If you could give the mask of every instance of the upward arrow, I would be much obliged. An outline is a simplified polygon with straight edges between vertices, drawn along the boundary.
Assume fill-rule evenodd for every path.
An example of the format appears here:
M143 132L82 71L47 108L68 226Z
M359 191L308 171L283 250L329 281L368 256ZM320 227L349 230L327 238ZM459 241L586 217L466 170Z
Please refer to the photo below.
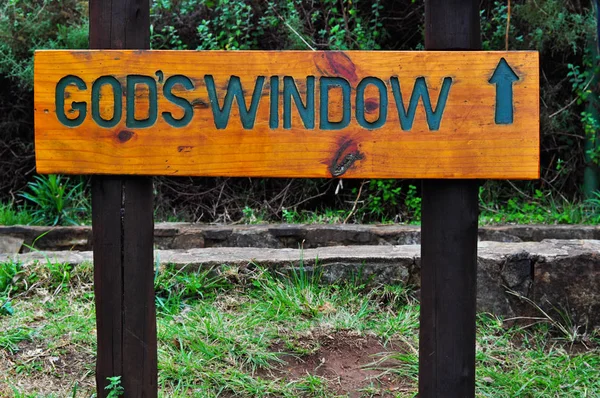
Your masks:
M506 60L502 58L490 79L488 83L496 84L496 96L495 119L495 124L513 124L513 83L520 79L508 64Z

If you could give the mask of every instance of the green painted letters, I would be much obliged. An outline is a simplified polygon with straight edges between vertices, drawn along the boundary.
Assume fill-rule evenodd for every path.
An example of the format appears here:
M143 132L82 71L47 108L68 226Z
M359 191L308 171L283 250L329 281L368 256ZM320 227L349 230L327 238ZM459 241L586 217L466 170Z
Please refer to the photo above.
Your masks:
M61 78L56 87L55 94L56 114L59 121L64 125L68 127L77 127L82 124L86 117L87 109L87 102L71 102L71 109L78 112L77 118L71 119L67 118L64 108L65 102L65 90L68 85L73 84L80 90L86 90L88 85L79 77L72 75L68 75L62 78Z
M187 126L192 120L194 112L194 108L189 101L172 93L172 90L175 85L180 84L185 90L194 90L194 83L187 77L183 75L174 75L167 79L163 87L163 92L166 99L184 110L184 115L178 119L174 118L171 112L162 112L162 115L165 121L170 125L177 128Z
M349 83L346 79L338 77L320 77L320 129L325 130L339 130L348 126L350 122L351 112L350 96L351 92L351 88ZM335 122L330 121L328 113L329 93L329 89L333 87L341 87L342 91L342 120Z
M118 80L112 76L102 76L93 83L92 90L92 119L100 126L106 128L111 128L117 125L121 121L122 115L122 89ZM111 119L103 119L100 113L100 107L101 87L107 84L110 85L113 91L113 115Z
M304 85L298 86L295 77L283 76L282 90L279 76L270 76L267 88L270 99L268 121L268 127L273 130L279 129L281 115L284 129L292 129L293 105L301 118L304 129L315 129L316 112L319 111L319 130L339 130L350 126L352 114L352 100L355 100L354 116L358 125L364 129L373 130L381 128L386 124L389 110L389 95L387 82L377 77L364 77L358 83L353 97L350 82L343 77L319 76L319 109L316 109L315 96L316 76L307 76ZM159 116L158 91L156 77L141 75L128 75L125 83L113 76L106 75L98 78L92 83L91 98L91 113L93 121L100 127L112 128L121 123L123 113L126 112L125 124L127 128L134 129L148 128L155 125ZM244 129L249 130L254 128L266 77L257 75L249 105L244 100L247 95L238 76L231 75L226 87L224 96L219 94L212 75L205 75L204 79L209 98L215 127L219 129L227 129L234 101L237 102L241 123ZM432 102L425 77L417 77L409 101L405 104L398 76L391 76L389 82L398 114L401 130L408 131L412 130L419 102L422 98L427 124L431 131L439 130L453 81L451 77L444 77L435 107ZM175 118L172 111L165 110L160 114L168 125L175 128L184 128L192 122L195 110L191 101L172 92L177 84L184 90L193 91L196 84L186 75L175 75L165 79L161 71L157 71L157 77L162 87L164 99L183 110L183 116ZM81 92L87 89L86 81L76 76L68 74L57 83L55 95L56 113L58 120L67 127L79 127L87 117L87 101L72 102L69 111L64 110L68 85L75 85ZM330 91L335 88L341 90L341 114L336 121L329 120ZM136 94L139 85L145 85L147 89L140 92L148 97L139 100L148 102L148 117L136 120ZM496 123L512 122L512 114L506 116L500 111L506 108L501 100L510 96L506 95L500 98L496 111ZM112 99L113 116L109 119L103 118L100 109L101 100L107 107ZM102 99L101 92L105 85L110 85L113 93L111 99ZM377 95L370 98L364 98L369 84L377 88ZM376 120L368 122L366 114L378 115ZM126 85L125 110L123 106L123 82ZM280 93L282 97L282 116L279 108ZM75 118L67 118L68 113L77 113ZM218 97L222 97L222 107Z
M314 129L315 123L315 106L314 102L315 78L314 76L307 76L306 81L306 104L304 105L300 96L300 94L292 76L284 76L283 80L284 84L283 93L283 104L284 108L283 119L283 126L286 130L291 128L291 104L292 98L301 117L305 128L310 129Z
M152 77L141 75L127 75L127 97L126 102L127 106L126 123L127 128L145 128L153 126L156 122L158 114L158 105L156 81ZM149 112L147 118L139 120L135 118L135 109L136 103L135 99L136 95L136 86L139 84L145 84L148 88L148 100Z
M381 80L374 77L367 77L362 80L357 87L356 92L356 118L359 124L363 127L370 130L382 127L385 123L387 118L388 98L386 84ZM373 122L368 122L365 117L365 112L368 110L365 105L365 100L364 96L366 87L370 84L374 85L379 90L379 97L376 104L368 104L368 106L373 106L377 105L379 109L378 119Z
M270 109L269 124L269 128L274 129L278 128L279 124L279 76L272 76L270 79Z
M430 130L435 131L439 129L452 82L452 77L444 77L442 86L435 111L433 110L426 82L424 77L417 78L414 87L409 104L408 110L406 110L404 104L398 77L392 76L390 80L395 101L400 120L401 130L411 130L413 125L417 106L420 97L422 97L426 115L426 119Z
M228 123L234 98L235 98L238 104L241 122L244 129L251 129L253 128L265 78L264 76L258 76L255 85L249 110L246 106L241 82L239 76L231 76L228 85L224 101L223 107L220 108L214 80L212 75L205 75L205 82L209 96L214 119L215 126L219 129L225 129Z

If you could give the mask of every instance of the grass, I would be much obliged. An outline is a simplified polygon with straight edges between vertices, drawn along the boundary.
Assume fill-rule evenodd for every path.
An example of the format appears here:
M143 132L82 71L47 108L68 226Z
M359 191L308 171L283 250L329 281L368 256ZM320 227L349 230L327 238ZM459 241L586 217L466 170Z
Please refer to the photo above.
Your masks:
M560 200L545 198L540 191L536 191L536 194L531 199L513 198L509 199L506 203L485 203L480 200L480 214L479 221L480 225L495 224L586 224L596 225L600 223L600 199L595 198L587 200L583 202L570 202L562 199Z
M15 225L27 225L33 223L33 216L31 212L28 208L18 208L12 204L0 202L0 225L4 225L8 226Z
M418 303L411 290L404 286L366 287L358 277L350 283L339 285L322 285L319 274L299 270L283 276L259 268L239 269L225 266L217 270L179 270L169 266L157 273L156 281L159 352L159 388L161 397L347 397L350 390L364 397L415 397L418 371ZM2 294L12 302L12 314L0 315L0 397L91 397L95 390L93 376L95 344L94 306L91 265L84 265L65 273L62 265L41 264L19 272L20 277ZM496 317L480 314L478 318L477 371L477 397L600 397L600 364L599 335L586 335L575 341L568 341L553 321L540 322L529 327L512 325Z

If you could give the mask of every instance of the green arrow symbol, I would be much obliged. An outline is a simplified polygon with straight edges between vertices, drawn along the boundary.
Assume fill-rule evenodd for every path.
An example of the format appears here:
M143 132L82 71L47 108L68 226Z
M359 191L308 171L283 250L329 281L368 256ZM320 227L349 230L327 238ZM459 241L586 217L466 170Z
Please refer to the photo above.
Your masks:
M504 58L502 58L489 81L489 83L496 85L496 96L495 119L495 124L512 124L514 111L513 106L513 83L520 79L508 64Z

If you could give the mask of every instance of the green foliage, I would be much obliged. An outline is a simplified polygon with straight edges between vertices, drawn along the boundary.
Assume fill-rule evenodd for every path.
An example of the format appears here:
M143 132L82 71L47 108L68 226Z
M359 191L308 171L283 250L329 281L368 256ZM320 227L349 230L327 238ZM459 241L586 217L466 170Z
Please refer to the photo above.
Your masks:
M282 209L282 218L284 222L289 223L299 222L300 221L295 221L300 219L298 212L295 210L291 210L283 208Z
M5 75L16 80L23 89L31 90L33 83L33 53L35 49L84 48L88 47L87 2L78 0L10 0L0 4L0 75Z
M255 49L257 45L256 37L261 34L262 25L254 26L252 23L254 15L253 9L249 3L233 0L220 0L216 2L204 2L212 6L211 14L212 18L208 20L204 19L198 26L198 35L200 42L197 50L213 50L217 49L234 50L242 50Z
M327 393L329 389L327 381L324 377L308 374L307 375L295 383L295 387L302 395L311 394L308 396L317 397L326 397L331 396Z
M302 7L302 0L287 0L284 5L280 7L280 15L283 20L282 35L285 39L285 48L291 50L307 50L315 47L315 43L306 33L306 29L305 22L303 18ZM273 20L273 27L279 26L279 22L277 20ZM272 10L275 8L271 5Z
M12 315L14 311L10 297L11 294L19 289L19 285L18 280L21 273L21 264L17 262L9 261L0 263L0 316L7 315Z
M18 277L22 270L22 266L19 262L11 261L5 262L0 262L0 297L7 296L13 292L19 289L18 282Z
M0 303L2 303L0 306L0 316L9 316L14 314L14 309L13 309L11 300L7 299L3 299L0 295ZM2 300L4 300L3 304Z
M481 187L479 191L480 213L479 221L483 224L502 224L507 223L530 224L598 224L600 220L600 202L592 200L583 203L569 202L564 199L556 200L549 194L537 189L529 197L519 196L510 197L503 203L494 198L497 194L490 192L489 188Z
M84 190L84 181L74 183L66 177L58 175L35 175L33 181L28 183L28 191L20 195L29 201L35 206L32 210L33 223L37 224L52 225L62 225L66 224L75 225L79 224L79 220L89 214L89 204L86 198Z
M508 9L506 1L494 1L489 14L485 12L487 10L481 10L481 20L482 46L483 50L502 50L506 49L506 29L508 17ZM509 38L510 38L519 43L523 43L523 38L521 35L514 37L515 28L511 22Z
M410 184L404 201L406 206L408 213L407 219L413 222L420 222L421 218L421 205L422 201L420 196L418 196L416 186Z
M10 226L13 225L25 225L29 224L33 222L33 218L27 207L19 209L14 204L6 203L0 203L0 225Z
M14 261L7 261L5 262L0 262L0 316L10 316L14 314L13 302L11 297L15 294L26 289L31 283L35 277L26 274L23 269L21 263Z
M596 24L594 12L591 6L587 9L582 8L582 2L569 0L546 0L542 1L533 1L517 2L513 7L513 23L515 27L521 34L522 39L510 43L519 49L535 49L552 54L558 52L571 53L581 53L585 41L594 33ZM519 39L514 37L511 33L511 39Z
M265 303L270 307L276 310L277 314L272 314L277 317L300 316L304 316L310 318L318 316L321 311L326 310L326 300L324 296L320 294L321 290L319 286L323 272L316 265L314 270L306 270L302 264L300 267L292 269L289 274L279 278L267 271L263 271L258 278L254 279L253 284L259 290L256 292L266 299Z
M113 376L111 377L107 377L108 385L103 388L108 392L107 398L116 398L124 395L125 393L124 389L121 384L121 376Z
M378 218L382 217L387 213L388 207L394 207L398 205L400 194L402 188L396 180L391 179L387 180L370 180L368 187L368 196L366 202L366 211L374 215ZM357 189L355 188L352 193L358 193Z
M246 224L256 224L263 223L264 221L264 217L261 213L246 205L242 210L242 221Z
M0 263L0 308L0 315L12 315L13 311L12 304L10 297L19 292L25 292L33 285L49 289L57 293L64 289L68 289L70 286L73 270L71 265L63 263L58 263L47 260L42 270L39 273L26 271L19 262L9 261Z
M191 271L184 268L178 269L172 265L168 265L162 271L157 268L157 272L155 276L155 283L156 305L159 312L170 314L177 314L183 307L186 301L191 300L195 300L213 297L219 292L228 289L231 285L222 270L212 269L200 269Z
M261 9L261 15L256 15L255 8L250 3L231 0L197 0L177 1L159 0L152 3L152 34L151 40L153 48L213 50L219 49L238 50L259 49L259 41L267 30L279 24L279 20L272 14L272 8L267 6Z
M568 64L569 71L567 75L572 85L572 89L576 96L576 104L581 105L587 102L595 103L599 103L598 93L593 91L593 89L600 73L600 55L592 55L598 51L592 52L588 46L584 52L583 63L583 71L579 65ZM581 112L581 122L585 136L589 142L586 146L585 153L587 159L596 165L600 164L600 147L597 143L597 135L600 130L600 123L597 112L593 112L587 109Z
M368 181L366 198L361 207L357 212L359 220L364 221L386 222L419 223L421 218L421 199L416 186L411 184L407 185L398 180L389 179L383 180L375 179ZM358 195L359 189L354 187L351 194ZM401 192L405 189L406 193Z
M33 338L35 331L27 327L18 327L18 328L4 329L6 330L0 329L0 349L6 350L10 353L14 353L19 351L18 343L25 341L29 341Z
M70 264L64 263L59 263L47 260L47 268L49 273L48 284L50 288L56 291L68 288L71 280L73 268Z
M368 15L363 16L359 7L361 1L350 1L326 0L322 2L324 6L322 10L314 11L311 15L311 21L316 24L322 23L324 26L318 33L322 42L327 43L327 47L333 50L347 50L351 49L368 50L376 50L381 48L379 42L381 38L385 33L381 19L381 12L383 8L382 2L378 0L370 2L371 8Z
M600 385L589 372L596 372L600 363L598 355L592 352L578 354L567 347L557 344L556 335L551 323L543 322L526 330L519 327L508 327L500 319L483 314L478 317L478 346L485 345L487 349L477 349L477 389L483 396L506 397L524 396L529 397L555 396L560 397L585 397L598 391Z
M595 19L591 9L584 9L570 0L546 0L539 1L513 2L511 13L511 21L509 35L509 50L535 50L552 53L559 52L581 52L584 41L595 31ZM506 50L506 33L508 14L507 2L495 0L486 3L490 5L481 9L481 20L482 46L484 50Z
M365 50L382 48L380 44L385 35L382 12L383 5L381 0L372 2L327 0L309 7L301 0L273 0L252 4L248 2L229 0L191 0L183 1L155 0L152 5L152 48L165 48L211 50L219 49L236 50L263 49L360 49ZM193 35L190 30L190 26L196 28Z
M350 214L350 212L344 209L333 209L327 208L316 211L308 211L304 210L300 212L294 209L293 210L282 208L281 216L281 220L286 223L320 224L327 224L344 223Z

